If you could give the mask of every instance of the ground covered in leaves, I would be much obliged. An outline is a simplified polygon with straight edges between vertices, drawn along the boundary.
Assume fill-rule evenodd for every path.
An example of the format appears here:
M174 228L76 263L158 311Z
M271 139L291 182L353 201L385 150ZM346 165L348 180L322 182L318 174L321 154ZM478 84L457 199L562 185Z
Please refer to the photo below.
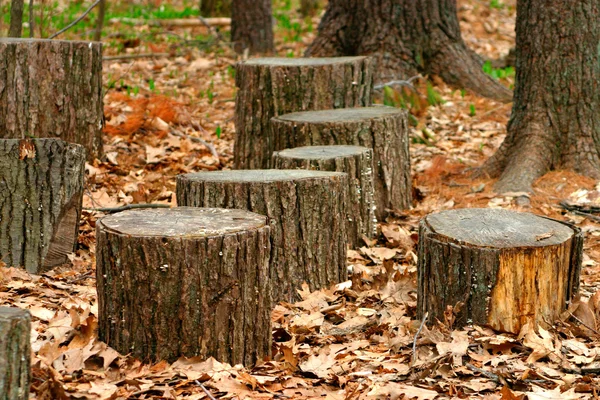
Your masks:
M415 78L414 88L385 89L377 93L377 103L409 107L412 117L411 152L416 199L413 210L391 210L389 219L381 222L379 238L349 252L350 281L319 292L300 291L297 304L279 303L272 313L274 336L272 358L251 369L223 364L215 360L181 359L172 364L145 365L97 340L97 302L95 288L95 221L105 213L99 210L137 203L174 204L175 175L182 173L231 167L233 131L235 55L227 45L228 26L215 33L203 27L183 28L157 27L150 23L126 24L113 19L105 29L105 157L86 166L87 182L79 250L71 256L72 263L38 277L13 268L0 269L0 304L27 308L33 316L33 368L32 397L39 399L215 399L427 399L444 398L531 399L597 399L600 367L600 295L596 295L600 280L600 223L585 212L600 210L600 189L595 181L567 172L552 172L536 182L534 194L514 193L496 195L491 179L472 180L468 174L494 152L503 139L511 107L445 86L435 77ZM418 219L431 212L460 207L499 207L532 212L575 223L587 233L580 302L573 303L563 319L547 329L525 327L519 336L502 335L476 325L455 331L451 317L429 329L416 320L416 246ZM478 52L492 61L505 56L514 44L515 1L460 0L460 20L466 42ZM295 2L276 1L275 11L278 56L300 56L314 37L319 18L303 19L296 14ZM483 68L509 86L515 71L490 62ZM149 53L161 53L158 57L130 58ZM71 39L85 38L85 33L72 33ZM139 7L161 7L152 1ZM564 200L572 212L559 205Z

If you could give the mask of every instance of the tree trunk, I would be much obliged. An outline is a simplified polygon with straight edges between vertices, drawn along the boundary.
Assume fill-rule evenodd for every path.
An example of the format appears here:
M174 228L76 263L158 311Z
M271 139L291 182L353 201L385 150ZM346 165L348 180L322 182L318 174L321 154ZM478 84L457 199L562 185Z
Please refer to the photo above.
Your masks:
M412 189L409 147L409 131L406 111L391 107L378 106L357 108L302 112L282 115L272 119L272 129L269 142L276 150L301 146L328 145L358 145L373 149L374 157L374 182L377 219L384 220L389 210L410 208L412 199Z
M583 233L577 228L565 223L527 213L490 209L460 209L431 214L422 220L419 233L418 298L418 320L428 311L431 324L437 320L449 322L453 319L449 307L456 313L454 328L472 324L488 326L495 330L517 334L525 323L552 324L559 317L578 290L583 248Z
M231 14L231 0L200 0L200 15L203 17L229 17Z
M372 105L372 60L366 57L344 57L346 58L320 59L259 58L238 64L236 68L236 84L239 89L236 98L234 155L235 169L246 169L269 168L273 151L284 149L286 147L274 147L270 141L271 129L271 118L279 115L298 111L367 106Z
M531 191L533 182L551 169L570 169L595 178L600 178L600 115L597 111L600 107L600 60L598 56L598 44L600 40L600 5L595 1L566 2L519 0L517 4L515 97L507 137L498 151L486 164L483 170L491 176L501 176L495 188L498 192L513 191Z
M375 216L375 204L373 174L373 150L365 147L355 146L307 146L275 152L273 156L273 167L277 169L301 169L344 172L348 174L347 229L346 228L349 244L354 248L360 247L363 237L371 239L377 235L377 220Z
M269 278L270 230L265 217L240 210L207 209L178 207L170 209L150 209L126 211L102 218L97 224L97 256L96 271L99 305L99 338L123 354L129 353L146 361L166 360L172 362L181 356L212 357L232 365L240 363L249 366L270 355L271 331L270 315L272 307L271 284Z
M272 0L232 0L231 13L231 38L234 49L237 53L242 54L247 51L251 54L271 54L274 50L273 25L272 8Z
M98 5L98 13L95 30L94 31L94 41L100 42L102 38L102 33L104 25L105 14L106 10L106 0L100 0L99 4Z
M329 0L326 12L319 26L318 36L305 53L309 56L343 56L370 55L377 59L377 81L384 82L400 79L406 79L419 73L439 75L448 83L461 88L466 88L487 97L506 102L512 101L512 93L483 72L481 59L467 47L461 37L456 8L456 0Z
M0 399L15 400L25 400L29 399L29 388L31 379L30 364L31 349L30 345L31 317L29 311L13 307L0 307Z
M62 41L56 40L0 39L0 138L53 137L63 139L67 142L81 144L86 148L89 160L102 154L103 100L102 87L102 52L100 43Z
M8 35L9 37L20 38L22 35L22 23L24 8L24 0L12 0L11 3L10 21L10 25Z
M244 170L195 173L177 176L177 201L179 205L202 207L219 207L249 210L266 216L270 219L272 234L271 279L274 283L273 293L274 301L294 301L303 282L307 282L311 290L325 288L347 279L346 255L347 239L346 227L347 175L343 173L294 170Z
M75 144L68 144L58 139L0 139L0 259L9 266L24 267L28 272L37 274L50 268L67 262L67 255L73 252L76 246L84 185L85 148Z

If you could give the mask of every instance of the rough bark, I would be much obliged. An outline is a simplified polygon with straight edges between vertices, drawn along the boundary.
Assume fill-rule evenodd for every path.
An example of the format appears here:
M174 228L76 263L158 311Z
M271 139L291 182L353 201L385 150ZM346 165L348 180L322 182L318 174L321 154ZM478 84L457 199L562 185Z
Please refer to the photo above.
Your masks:
M77 243L78 224L81 213L84 186L85 148L75 144L68 144L59 139L0 139L0 259L9 266L24 267L29 273L40 273L50 268L67 262L67 255L73 252Z
M273 147L270 142L270 121L272 117L298 111L367 106L372 104L373 65L371 59L364 57L346 57L331 59L312 59L266 58L250 60L237 65L236 84L239 89L236 98L234 157L236 169L245 169L268 168L273 151L284 149Z
M273 156L273 167L279 169L300 169L343 172L348 174L348 200L346 209L347 221L347 233L349 244L354 248L360 247L363 236L370 239L374 238L377 233L377 220L375 214L375 205L373 167L373 150L368 148L359 146L307 146L275 152Z
M444 313L448 307L463 303L456 316L455 327L473 324L488 326L498 331L518 333L524 324L530 322L544 325L553 323L565 309L567 304L578 291L583 245L583 233L577 228L565 223L527 213L518 213L505 210L483 209L461 209L432 214L422 220L420 227L418 278L418 319L429 313L431 323L437 320L444 321Z
M344 281L347 276L346 257L347 237L345 224L347 189L347 175L343 173L295 170L209 171L208 172L180 175L177 182L177 200L179 205L202 207L219 207L249 210L268 216L272 229L271 279L274 284L273 291L274 301L294 301L303 282L307 283L312 291Z
M412 187L410 171L409 134L406 111L391 107L378 106L358 108L303 112L287 114L272 119L272 130L268 141L275 150L302 146L325 145L358 145L373 149L374 157L374 181L376 205L376 215L379 220L384 220L388 209L410 209L412 198Z
M30 345L31 317L29 312L22 309L11 307L0 307L0 399L15 400L25 400L29 399L29 388L31 379L30 364L31 349Z
M231 14L231 0L200 0L200 6L199 4L200 11L200 15L204 17L229 17Z
M171 209L153 209L125 211L100 219L97 228L97 284L99 304L99 337L112 347L124 354L129 353L146 361L166 360L171 362L182 356L213 357L224 363L250 365L270 354L271 331L270 316L272 305L269 275L270 230L265 217L240 210L207 209L178 207Z
M273 54L274 48L272 5L272 0L232 0L231 11L231 38L234 50L241 55L247 51L251 54Z
M102 82L102 52L100 43L62 41L56 40L8 39L0 39L0 138L57 137L69 142L83 145L87 149L89 159L100 156L102 152L103 105Z
M400 79L405 79L418 74L436 74L452 85L472 90L484 96L506 102L511 101L512 95L509 90L484 73L482 69L483 61L468 48L461 37L456 8L456 0L330 0L320 24L318 36L305 53L309 56L347 56L364 55L373 56L377 61L376 80L382 82Z
M532 182L551 169L569 169L600 179L600 115L597 111L600 106L600 60L598 56L598 44L600 40L600 5L595 1L564 2L519 0L517 4L515 97L507 136L497 153L484 166L483 171L494 177L501 176L495 188L498 192L513 191L532 191Z
M8 35L9 37L20 38L22 34L22 23L24 8L24 0L12 0L11 2L10 21L10 25Z

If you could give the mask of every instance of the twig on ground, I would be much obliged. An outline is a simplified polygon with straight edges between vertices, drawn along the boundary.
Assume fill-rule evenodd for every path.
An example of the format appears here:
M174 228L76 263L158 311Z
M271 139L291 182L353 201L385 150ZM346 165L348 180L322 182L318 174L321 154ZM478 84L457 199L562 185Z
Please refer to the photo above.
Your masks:
M426 312L421 323L419 328L415 335L413 342L412 351L412 365L414 365L416 361L417 356L416 351L417 340L423 328L428 317L428 312Z
M198 137L188 135L184 133L172 128L170 133L176 136L186 138L192 141L194 141L200 143L206 147L217 160L220 164L220 158L218 153L213 145L209 143Z
M97 6L102 0L96 0L83 14L64 28L50 36L49 39L53 39L66 31L75 25L82 20L85 16L91 12L93 8Z
M103 57L103 61L122 60L132 59L147 58L169 57L171 55L168 53L140 53L136 54L131 54L112 56L107 56Z
M406 80L395 80L380 84L373 87L374 90L380 90L387 86L395 86L395 85L408 87L416 91L416 89L413 85L412 82L417 79L422 77L420 74L415 76L414 76Z
M498 375L488 371L486 371L475 366L467 362L466 367L472 371L477 372L489 379L497 383L501 383L502 379Z
M576 317L571 311L567 310L567 311L571 317L586 328L598 335L600 335L600 332L599 332L595 329L591 327L580 319L581 318Z
M195 380L195 382L198 386L202 387L201 388L204 392L209 398L211 400L217 400L205 386L197 380Z
M193 18L171 19L164 19L152 20L137 18L132 18L125 17L121 18L113 18L109 20L109 24L113 24L124 23L136 25L145 25L163 27L175 26L178 27L189 27L208 26L212 27L217 26L229 26L231 23L231 18L220 17L218 18L203 18L204 21Z
M112 207L90 208L83 208L83 210L88 211L109 213L110 214L128 210L132 209L167 208L171 208L171 206L166 204L147 203L143 204L131 204L118 207Z

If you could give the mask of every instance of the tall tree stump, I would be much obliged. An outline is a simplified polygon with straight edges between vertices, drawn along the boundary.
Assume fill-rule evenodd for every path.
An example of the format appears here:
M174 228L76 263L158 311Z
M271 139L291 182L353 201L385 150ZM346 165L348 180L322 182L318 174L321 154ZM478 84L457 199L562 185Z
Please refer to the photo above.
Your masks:
M171 362L182 356L214 357L222 362L250 365L270 354L271 283L269 279L270 229L264 216L240 210L207 209L182 207L169 209L152 209L127 211L107 216L97 223L97 284L99 303L99 337L112 347L124 354L129 353L146 361L166 360Z
M556 320L578 290L583 246L583 234L578 228L562 222L526 213L492 209L459 209L432 214L424 218L420 223L418 269L418 319L429 311L429 322L444 321L444 313L448 307L459 305L455 327L473 323L488 326L498 331L517 333L526 322L551 323Z
M377 233L377 220L375 216L374 186L373 179L373 153L371 149L359 146L341 146L311 146L282 150L273 154L273 167L279 169L301 169L344 172L348 174L348 182L347 225L347 233L349 242L354 248L360 245L362 237L371 238L375 237Z
M8 139L13 138L42 137L61 138L67 142L80 144L86 148L89 158L99 157L102 153L103 101L102 84L102 54L101 43L34 39L13 39L1 38L0 43L0 138Z
M328 109L372 105L372 95L373 65L370 58L362 57L341 57L337 58L257 58L236 65L236 84L239 89L236 97L234 157L235 168L244 169L269 168L273 151L285 149L281 147L275 147L270 134L270 121L272 117L296 111Z
M9 266L24 267L29 273L40 273L50 268L67 262L67 255L75 250L84 189L85 149L79 145L66 143L59 139L0 139L0 259Z
M272 232L271 278L274 283L273 291L274 301L291 301L297 298L297 290L304 281L313 291L345 280L347 276L346 257L347 245L346 220L347 177L346 173L297 170L235 170L228 171L205 172L180 175L177 180L177 200L179 205L188 206L244 209L265 215L269 218Z
M412 188L410 168L409 141L409 132L406 111L391 107L371 107L301 112L282 115L272 119L272 129L269 140L277 150L302 146L329 145L358 145L373 149L374 157L374 176L376 211L377 218L383 220L387 214L386 209L410 209L412 198Z
M26 310L10 307L0 307L0 399L15 400L25 400L29 398L29 389L31 377L30 366L30 359L31 351L30 342L31 320L30 313Z

